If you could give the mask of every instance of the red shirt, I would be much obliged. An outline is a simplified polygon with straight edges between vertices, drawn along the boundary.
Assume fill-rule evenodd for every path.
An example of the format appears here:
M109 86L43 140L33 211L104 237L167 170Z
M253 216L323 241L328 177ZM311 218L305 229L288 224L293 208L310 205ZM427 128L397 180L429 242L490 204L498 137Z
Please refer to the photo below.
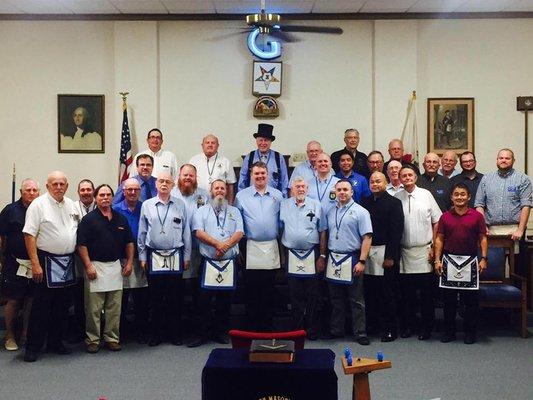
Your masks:
M442 234L444 238L444 251L451 254L460 255L475 255L478 251L479 236L486 233L486 226L484 218L479 212L470 207L464 215L458 215L453 208L441 215L438 226L438 234Z

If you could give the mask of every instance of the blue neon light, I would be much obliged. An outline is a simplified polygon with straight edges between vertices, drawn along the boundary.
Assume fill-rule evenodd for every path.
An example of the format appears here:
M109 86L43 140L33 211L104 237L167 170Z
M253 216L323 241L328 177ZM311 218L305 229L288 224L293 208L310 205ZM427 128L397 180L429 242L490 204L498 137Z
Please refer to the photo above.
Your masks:
M259 58L269 60L276 58L281 56L281 43L276 41L268 41L267 44L266 49L261 49L256 45L256 40L259 34L259 28L255 28L248 36L247 41L247 45L251 53Z

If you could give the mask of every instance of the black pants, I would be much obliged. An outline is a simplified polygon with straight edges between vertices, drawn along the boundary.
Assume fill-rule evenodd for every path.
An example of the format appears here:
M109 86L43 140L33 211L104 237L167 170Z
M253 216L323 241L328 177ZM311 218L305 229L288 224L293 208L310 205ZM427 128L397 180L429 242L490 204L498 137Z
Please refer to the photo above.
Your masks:
M442 289L442 294L444 302L444 328L447 333L455 333L456 328L455 323L458 296L465 307L465 311L463 319L463 329L465 333L472 334L476 334L478 315L478 290L466 290L446 289Z
M288 280L293 318L293 329L307 329L309 335L315 336L318 335L320 328L320 291L318 278L314 276L305 278L289 276Z
M84 282L84 278L78 278L75 285L72 288L73 305L75 321L76 327L75 325L76 334L85 335L85 321Z
M197 336L207 339L210 333L214 335L224 334L228 332L229 328L229 322L231 303L233 292L232 290L211 290L199 288L198 295L199 317Z
M244 274L245 282L246 314L247 326L249 330L262 331L271 331L273 327L273 320L272 322L274 303L274 285L275 275L277 270L245 270Z
M130 336L134 336L138 338L146 336L148 333L149 305L150 296L148 287L140 287L142 288L125 289L123 290L121 314L120 331L121 339ZM133 300L134 322L133 327L133 331L128 331L128 326L126 319L130 296Z
M367 324L368 327L379 329L383 332L391 332L396 333L397 329L397 321L396 298L395 298L398 282L398 268L396 265L391 268L384 268L384 276L365 275L365 286L364 284L365 293Z
M30 315L28 328L26 348L31 351L37 352L41 350L46 341L48 348L56 348L61 345L68 312L69 298L71 292L71 288L48 288L45 281L34 285L34 298Z
M417 309L420 308L421 318L419 329L421 331L426 331L430 332L432 330L435 317L433 298L434 288L434 273L418 273L416 274L400 274L399 278L401 291L401 307L402 311L401 326L402 330L409 328L416 329L417 327L416 317ZM416 298L419 291L419 299Z
M181 313L183 297L183 281L181 275L150 275L149 273L148 278L150 298L151 322L151 334L155 337L161 338L166 337L173 339L179 339L181 336Z

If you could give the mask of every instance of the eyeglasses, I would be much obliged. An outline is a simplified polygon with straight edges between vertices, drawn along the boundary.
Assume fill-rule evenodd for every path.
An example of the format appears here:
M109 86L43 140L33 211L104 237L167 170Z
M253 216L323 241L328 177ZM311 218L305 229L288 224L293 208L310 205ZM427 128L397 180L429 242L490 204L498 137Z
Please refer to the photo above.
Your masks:
M138 188L126 188L125 191L130 192L136 192L141 190Z

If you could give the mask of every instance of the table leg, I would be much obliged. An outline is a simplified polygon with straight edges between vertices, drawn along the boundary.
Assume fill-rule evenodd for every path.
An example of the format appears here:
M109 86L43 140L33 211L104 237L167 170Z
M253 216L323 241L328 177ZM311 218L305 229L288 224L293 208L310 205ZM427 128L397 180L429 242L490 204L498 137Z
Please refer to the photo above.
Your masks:
M370 389L369 384L368 373L360 373L358 374L354 374L353 379L353 395L352 400L371 400Z

